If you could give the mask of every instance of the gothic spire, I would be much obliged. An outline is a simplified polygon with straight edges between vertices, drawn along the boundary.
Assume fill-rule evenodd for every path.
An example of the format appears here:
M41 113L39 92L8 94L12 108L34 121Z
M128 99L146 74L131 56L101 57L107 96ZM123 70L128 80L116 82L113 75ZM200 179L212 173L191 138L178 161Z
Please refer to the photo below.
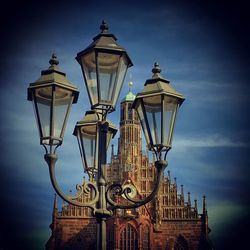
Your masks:
M184 189L182 184L181 187L181 196L184 197Z
M189 193L188 191L188 205L191 206L190 191Z
M112 159L114 158L114 145L112 143L111 148L111 161L112 163Z
M206 202L206 197L204 194L203 199L203 214L205 215L207 213Z
M194 202L195 203L194 207L197 212L197 199L195 199Z
M53 213L57 213L58 209L57 199L57 195L55 193L54 198L54 202L53 209Z

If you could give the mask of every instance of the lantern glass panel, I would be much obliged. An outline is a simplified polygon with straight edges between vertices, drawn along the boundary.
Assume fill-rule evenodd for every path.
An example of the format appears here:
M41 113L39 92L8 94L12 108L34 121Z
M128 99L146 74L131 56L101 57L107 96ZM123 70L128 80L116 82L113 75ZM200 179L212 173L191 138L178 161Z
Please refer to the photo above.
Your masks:
M96 168L96 161L95 163L96 157L96 129L96 125L91 124L93 125L83 126L79 128L80 135L79 133L78 137L80 140L80 146L81 144L80 151L84 158L84 162L85 170L88 171L88 169L92 169Z
M139 103L139 104L136 109L139 117L140 121L144 134L146 141L147 144L149 149L151 149L151 143L150 138L148 132L148 130L146 124L143 110L142 105L140 100Z
M99 84L100 84L99 89L100 102L107 102L111 104L112 104L112 100L117 89L116 83L117 73L119 62L120 56L119 54L115 54L99 52L98 55L98 64Z
M85 73L85 78L87 82L90 99L91 104L93 105L97 104L98 100L97 84L96 65L96 60L95 51L93 51L81 57L81 65L83 69L84 75Z
M44 137L49 137L51 132L51 109L53 96L52 93L52 86L48 87L38 88L34 90L34 97L33 99L36 112L36 116L41 138ZM49 144L49 140L44 140L43 143L48 144Z
M154 96L143 98L143 101L147 119L149 127L151 133L152 141L153 146L158 145L159 145L162 143L161 138L161 118L162 104L161 95L156 95L158 96Z
M171 147L172 141L172 137L175 123L176 115L177 111L179 106L178 99L175 97L164 95L163 108L163 144L168 146Z
M67 120L69 114L69 110L73 101L73 98L72 91L63 88L55 87L54 112L54 117L53 115L54 121L53 136L61 138L63 138L63 136Z
M113 105L114 106L116 106L117 100L119 96L120 92L121 89L124 81L128 66L128 62L127 58L124 53L120 58L119 66L117 75L118 74L116 83L115 87L117 88L114 90Z

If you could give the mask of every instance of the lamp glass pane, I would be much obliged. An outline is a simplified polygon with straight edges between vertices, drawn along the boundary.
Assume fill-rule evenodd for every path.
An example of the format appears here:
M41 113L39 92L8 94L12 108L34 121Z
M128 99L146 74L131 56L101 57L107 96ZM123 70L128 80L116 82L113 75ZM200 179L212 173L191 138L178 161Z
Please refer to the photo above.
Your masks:
M179 104L178 102L178 98L170 96L164 95L163 114L163 143L166 147L167 146L171 147L173 134L174 127L175 123L176 115L178 108Z
M72 91L63 88L57 87L55 87L55 91L54 108L54 122L53 135L56 137L63 138L64 131L66 126L67 119L69 114L70 108L73 101L73 96Z
M114 54L108 53L98 52L98 64L99 84L99 90L100 102L104 102L109 104L113 104L112 101L114 97L115 92L118 90L116 84L117 70L118 68L120 55L118 54Z
M155 96L147 97L143 98L143 102L145 109L146 115L148 122L152 139L153 145L159 145L162 143L161 140L161 110L162 112L161 103L161 95L159 95Z
M151 145L150 147L151 143L149 137L147 128L144 115L145 115L143 111L141 101L139 101L139 105L136 108L140 121L144 134L146 141L147 145L148 143L148 148L151 149Z
M97 81L96 70L96 61L95 52L93 51L81 57L81 63L85 77L87 82L90 99L91 104L94 105L98 102Z
M124 81L128 66L128 62L127 58L124 53L120 58L119 66L117 74L117 80L115 86L114 94L113 99L113 105L115 108L117 101L117 100L119 97L120 91L122 87Z
M52 95L52 87L50 86L51 87L47 87L39 88L35 89L34 96L35 96L34 101L37 105L37 119L38 123L40 120L41 133L40 137L48 137L52 134L50 134L51 130L51 118L50 120L51 115ZM39 128L39 123L38 126Z
M81 143L82 150L84 158L85 166L85 170L88 171L88 169L92 169L97 168L96 163L96 134L97 129L96 125L86 125L88 126L84 126L80 127L80 131Z

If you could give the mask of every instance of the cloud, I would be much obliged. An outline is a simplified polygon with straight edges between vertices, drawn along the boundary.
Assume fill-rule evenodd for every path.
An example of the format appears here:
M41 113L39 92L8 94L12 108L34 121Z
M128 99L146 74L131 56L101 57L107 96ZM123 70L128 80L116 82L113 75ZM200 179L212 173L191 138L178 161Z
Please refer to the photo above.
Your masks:
M225 137L221 135L217 134L212 134L214 135L209 135L201 137L195 137L197 138L191 137L181 137L181 138L177 136L176 137L173 142L175 150L182 150L180 151L186 150L189 148L194 148L215 147L247 147L248 145L244 142L239 141L235 141L228 137Z

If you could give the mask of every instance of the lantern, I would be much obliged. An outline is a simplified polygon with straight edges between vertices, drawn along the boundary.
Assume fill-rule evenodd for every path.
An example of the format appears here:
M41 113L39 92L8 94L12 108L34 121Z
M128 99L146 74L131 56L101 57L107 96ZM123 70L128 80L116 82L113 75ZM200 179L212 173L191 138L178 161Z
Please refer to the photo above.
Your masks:
M69 114L72 103L76 103L78 98L79 91L78 91L77 87L70 83L66 78L66 74L59 70L58 66L59 62L54 54L49 62L51 66L46 70L41 71L41 77L35 82L30 84L28 88L28 100L33 102L34 109L39 131L40 137L40 144L44 145L57 146L61 144L63 140L63 137Z
M174 128L176 117L177 112L184 99L183 95L178 92L172 87L170 86L169 81L163 78L160 74L161 70L158 64L159 63L155 63L153 70L153 77L145 82L143 91L137 95L134 101L133 106L137 111L144 133L145 137L149 150L159 153L162 151L167 151L171 148Z
M124 48L118 45L116 41L116 37L108 32L108 25L103 21L101 27L101 33L93 38L93 42L84 50L78 53L76 59L81 66L92 109L98 109L105 110L105 112L112 112L115 108L126 73L128 67L133 65Z

